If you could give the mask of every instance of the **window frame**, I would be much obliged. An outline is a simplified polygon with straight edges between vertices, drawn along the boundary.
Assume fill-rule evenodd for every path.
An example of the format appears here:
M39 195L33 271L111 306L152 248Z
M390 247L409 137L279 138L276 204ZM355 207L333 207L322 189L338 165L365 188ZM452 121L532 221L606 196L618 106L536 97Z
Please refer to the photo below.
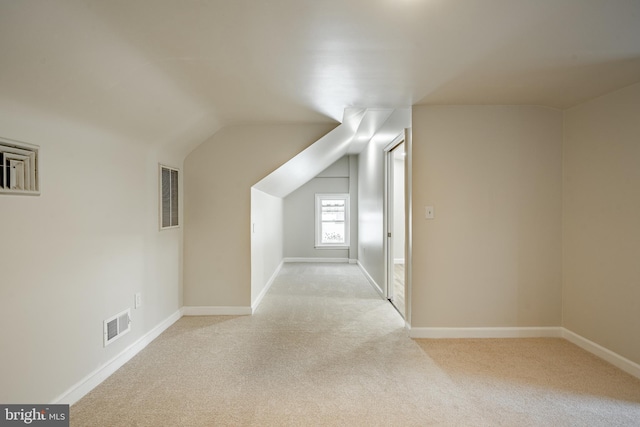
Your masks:
M350 195L347 193L315 193L315 249L348 249L350 246ZM323 243L321 234L322 230L322 217L321 213L323 200L335 200L337 199L345 201L345 217L344 221L345 227L345 239L344 243Z

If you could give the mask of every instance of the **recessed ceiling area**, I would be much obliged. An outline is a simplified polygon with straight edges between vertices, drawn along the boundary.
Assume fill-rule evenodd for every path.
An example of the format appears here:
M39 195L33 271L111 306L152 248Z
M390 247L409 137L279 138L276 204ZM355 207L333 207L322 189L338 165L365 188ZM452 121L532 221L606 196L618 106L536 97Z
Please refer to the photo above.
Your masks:
M529 0L450 1L446 0L350 0L346 1L170 0L22 0L0 2L0 52L3 64L0 68L0 114L18 119L25 112L102 129L132 141L190 149L225 125L241 123L340 122L346 108L406 108L416 104L523 104L565 108L640 81L640 1Z

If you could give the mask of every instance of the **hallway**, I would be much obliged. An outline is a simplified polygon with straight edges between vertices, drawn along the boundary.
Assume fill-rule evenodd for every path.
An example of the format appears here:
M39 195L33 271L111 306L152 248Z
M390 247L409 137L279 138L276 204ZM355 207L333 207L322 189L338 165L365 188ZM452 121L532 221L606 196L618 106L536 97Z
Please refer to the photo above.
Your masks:
M256 314L252 316L183 317L127 364L71 408L71 426L138 426L339 425L343 426L506 425L577 425L588 419L591 425L631 425L634 416L640 415L640 381L617 371L562 339L505 340L501 352L507 356L506 366L520 363L517 348L524 348L528 357L559 359L551 375L564 369L563 355L572 358L565 363L589 370L592 380L623 378L623 382L602 390L592 388L587 396L576 386L577 397L571 393L572 380L562 378L563 389L546 388L538 383L531 387L520 379L482 377L473 367L495 366L496 354L471 353L463 346L461 353L474 355L470 365L447 366L458 352L447 339L435 345L434 359L427 353L431 345L428 340L414 341L408 338L402 319L390 304L379 297L355 264L285 264ZM523 376L545 378L539 371L547 366L535 366ZM587 401L597 412L581 414ZM538 347L542 349L541 357L531 350Z

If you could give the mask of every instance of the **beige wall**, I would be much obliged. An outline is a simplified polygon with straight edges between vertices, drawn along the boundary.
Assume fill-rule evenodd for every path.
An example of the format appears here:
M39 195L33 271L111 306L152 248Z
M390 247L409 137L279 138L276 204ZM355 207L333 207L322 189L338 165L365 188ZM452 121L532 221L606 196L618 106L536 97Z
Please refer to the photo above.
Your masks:
M2 344L0 370L0 403L51 402L56 400L94 371L105 364L181 308L181 229L158 231L158 161L180 168L183 159L77 124L35 116L23 117L24 123L14 120L4 120L0 117L2 136L40 145L41 196L0 196L0 270L0 340ZM103 348L103 321L127 308L132 308L132 332ZM133 310L135 292L142 292L143 306Z
M282 262L283 258L283 237L284 233L283 226L284 209L283 208L284 202L282 198L270 195L252 188L251 193L251 305L257 304L257 300Z
M331 130L334 126L324 125L258 125L234 126L223 128L191 153L185 160L185 168L184 302L185 306L217 306L248 307L251 303L251 238L250 234L251 210L251 186Z
M640 83L565 111L564 179L564 327L635 362L640 362L640 269Z
M500 106L420 106L413 109L413 237L412 327L560 326L561 322L561 294L562 112L540 107ZM427 205L435 206L435 220L426 220L424 210Z

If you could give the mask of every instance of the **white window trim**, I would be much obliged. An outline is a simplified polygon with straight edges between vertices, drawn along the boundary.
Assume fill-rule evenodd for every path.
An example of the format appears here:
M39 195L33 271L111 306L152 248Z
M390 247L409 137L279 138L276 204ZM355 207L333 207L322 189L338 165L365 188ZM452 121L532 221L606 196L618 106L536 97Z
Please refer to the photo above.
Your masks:
M350 246L350 195L347 193L317 193L315 196L315 249L348 249ZM324 199L341 199L345 200L345 243L341 244L325 244L321 243L321 201Z

